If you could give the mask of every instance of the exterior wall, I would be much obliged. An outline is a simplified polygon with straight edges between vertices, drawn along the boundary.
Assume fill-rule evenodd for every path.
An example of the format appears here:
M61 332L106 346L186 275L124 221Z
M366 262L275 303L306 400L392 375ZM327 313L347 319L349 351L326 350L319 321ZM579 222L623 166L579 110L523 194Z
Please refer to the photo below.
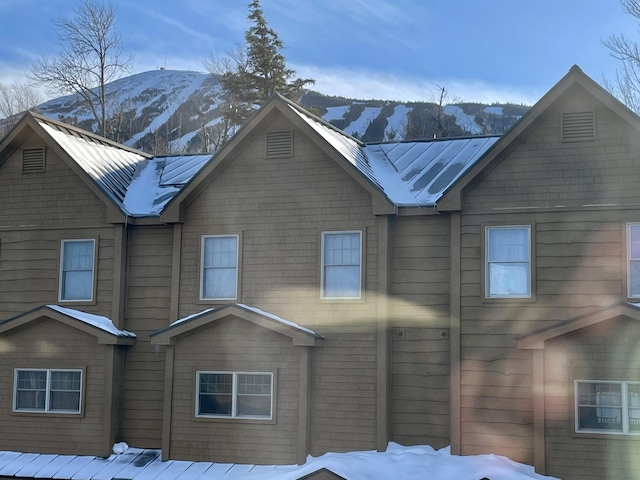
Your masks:
M378 244L376 219L371 213L371 196L299 130L294 131L294 158L265 158L264 131L257 131L253 140L186 210L186 221L183 225L179 317L216 305L199 301L200 237L206 234L239 234L241 245L240 291L238 302L257 307L312 329L325 336L324 346L314 352L311 399L311 453L318 454L330 450L375 449L376 413L376 310ZM321 232L327 230L362 230L364 279L363 299L355 301L320 301L320 266ZM266 127L266 131L280 131L293 128L284 118L278 118Z
M625 222L638 220L640 214L632 205L638 205L637 180L637 142L626 125L577 88L542 117L504 158L466 194L461 222L461 388L462 424L461 453L468 454L493 452L507 455L514 460L533 463L532 372L532 351L515 350L513 346L517 336L625 299ZM484 299L483 259L484 225L532 225L532 247L533 297L529 299ZM560 143L560 112L583 111L596 108L597 140Z
M271 464L295 464L298 441L299 375L299 355L301 347L295 347L289 338L242 320L230 318L200 329L191 335L185 335L177 339L174 354L174 390L172 406L170 450L170 458L229 463ZM230 419L199 418L195 416L196 371L274 372L274 421Z
M574 380L613 380L640 381L640 370L638 366L640 359L640 326L636 320L618 319L604 322L592 327L547 342L545 350L545 400L546 424L545 431L547 474L567 480L637 478L640 471L640 462L636 454L640 443L640 436L634 436L575 433L574 410Z
M0 415L1 420L0 450L45 453L106 456L109 452L104 452L104 432L105 398L105 361L112 346L98 345L97 338L52 320L45 320L39 323L33 323L27 328L0 337L0 382L5 388L0 389ZM84 368L83 380L84 384L83 413L79 415L12 413L14 374L14 368Z
M77 175L57 155L52 148L46 148L46 165L44 173L21 174L22 164L21 156L23 148L39 148L45 145L36 134L32 134L0 167L0 226L22 225L55 226L104 224L106 219L106 209L104 204Z
M450 444L449 431L449 327L450 277L450 229L448 216L417 216L413 217L399 217L394 220L392 239L390 295L390 307L392 327L391 340L391 396L390 427L391 440L403 444L427 444L439 448Z
M114 228L106 226L91 228L78 228L30 228L18 227L0 228L0 292L4 293L0 299L0 321L45 304L55 304L111 317L113 296L114 254ZM95 239L97 248L94 302L58 302L61 241L65 239ZM0 211L0 218L4 218L4 213Z
M168 326L170 322L171 275L172 263L173 227L133 227L129 230L127 282L127 298L124 330L134 331L137 336L136 343L126 352L126 367L124 378L122 437L129 445L144 448L160 448L162 436L162 422L164 387L165 354L149 344L149 334Z
M16 150L0 167L0 292L4 292L0 299L0 321L44 304L58 303L58 291L61 239L96 238L98 247L96 296L94 302L68 302L66 306L110 316L112 307L114 239L113 227L105 223L106 207L90 189L49 147L46 151L46 169L45 173L21 174L21 149ZM45 146L36 135L31 135L21 147L28 148Z

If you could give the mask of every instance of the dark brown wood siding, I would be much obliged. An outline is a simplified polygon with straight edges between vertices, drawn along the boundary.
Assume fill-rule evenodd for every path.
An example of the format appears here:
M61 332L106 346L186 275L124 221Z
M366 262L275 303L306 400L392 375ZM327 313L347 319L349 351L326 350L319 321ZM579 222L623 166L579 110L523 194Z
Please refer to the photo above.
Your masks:
M0 450L28 452L103 456L108 453L102 447L105 433L104 428L105 405L105 382L107 350L114 347L98 344L97 338L52 320L31 323L29 327L0 337L0 383L4 388L0 389L0 412L1 422ZM12 413L14 374L15 368L32 368L36 369L61 368L84 369L84 397L81 415Z
M449 363L450 241L449 216L416 216L394 218L392 230L390 297L391 335L391 393L390 430L391 440L404 444L428 444L438 448L449 445L449 401L450 389Z
M129 231L126 316L124 329L136 332L137 338L136 344L128 349L126 355L126 369L124 377L124 397L122 421L122 437L132 446L148 448L160 448L162 435L162 422L164 387L164 371L165 357L164 353L149 343L148 335L169 325L169 312L171 293L171 275L172 261L173 227L134 227Z
M271 464L296 464L299 380L299 350L304 347L294 347L290 338L232 317L177 338L174 356L174 377L170 444L171 458L230 463ZM273 373L275 397L273 403L274 420L218 419L195 416L196 386L196 375L198 371L255 372Z
M291 130L291 124L280 116L262 131L256 131L256 136L222 173L186 210L186 221L183 227L179 313L181 317L216 305L199 301L201 235L238 234L242 245L239 302L254 306L315 330L326 337L324 346L314 352L311 399L311 450L315 455L330 450L375 449L376 415L376 309L378 245L378 230L375 217L371 213L371 195L299 130L294 131L294 157L265 159L265 131ZM330 230L362 231L363 298L355 301L323 301L319 298L321 233Z
M640 217L635 207L640 201L637 186L640 174L637 168L638 142L636 134L619 117L575 86L564 98L542 115L502 159L466 193L461 223L461 270L462 454L502 453L517 461L533 463L532 351L514 350L514 343L517 336L625 299L626 270L625 257L626 222L637 221ZM486 225L531 225L534 256L532 260L532 299L484 299L483 256L484 229ZM596 112L596 139L582 142L560 142L560 119L563 112L591 110Z
M637 451L640 440L638 436L575 433L574 411L574 380L627 381L640 381L640 371L637 367L640 357L640 323L636 320L622 318L609 320L588 328L548 341L545 350L545 431L547 474L568 480L593 480L607 478L616 479L637 477L638 471Z

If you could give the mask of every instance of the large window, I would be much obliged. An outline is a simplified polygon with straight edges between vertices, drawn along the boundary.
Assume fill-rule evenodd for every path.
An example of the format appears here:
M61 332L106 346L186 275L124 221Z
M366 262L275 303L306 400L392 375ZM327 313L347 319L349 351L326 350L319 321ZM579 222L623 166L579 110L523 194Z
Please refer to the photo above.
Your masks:
M232 300L237 299L238 281L238 236L233 234L228 236L203 236L202 244L201 300Z
M487 227L485 234L486 239L485 292L486 298L531 298L531 226L505 226L503 227Z
M14 380L14 411L53 413L80 413L82 378L82 370L16 369Z
M197 372L197 385L196 408L197 416L260 419L271 419L273 404L273 373L212 372Z
M361 279L362 275L361 268L361 232L323 232L322 237L322 282L321 294L322 298L349 299L356 299L361 297Z
M627 225L627 253L628 265L627 269L628 281L628 297L640 297L640 224L636 223L631 223Z
M60 274L59 297L59 301L92 301L93 295L95 244L95 240L62 240L61 245Z
M576 432L635 434L640 433L640 382L629 382L591 381L575 380L575 398Z

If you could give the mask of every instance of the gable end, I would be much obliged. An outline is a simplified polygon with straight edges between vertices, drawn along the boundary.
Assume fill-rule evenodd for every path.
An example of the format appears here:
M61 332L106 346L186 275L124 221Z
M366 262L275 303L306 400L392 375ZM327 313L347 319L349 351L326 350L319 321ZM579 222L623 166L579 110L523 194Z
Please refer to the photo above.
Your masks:
M22 150L22 173L25 174L44 173L45 169L45 163L46 151L44 147L38 148L26 148Z
M580 112L562 113L561 126L561 140L564 142L596 140L595 117L595 111L588 111L586 112Z
M266 158L274 158L293 157L293 131L280 131L278 132L267 132L265 140L266 148Z

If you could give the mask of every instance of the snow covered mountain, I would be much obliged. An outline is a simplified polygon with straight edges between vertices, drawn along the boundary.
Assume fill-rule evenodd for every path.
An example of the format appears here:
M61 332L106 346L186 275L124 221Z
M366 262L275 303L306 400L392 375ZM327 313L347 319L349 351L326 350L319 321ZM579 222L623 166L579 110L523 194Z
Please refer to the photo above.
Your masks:
M189 71L155 70L124 77L111 83L107 89L110 107L108 114L111 120L116 141L156 154L194 153L214 149L216 144L211 137L219 120L220 111L218 106L220 87L217 78L205 73ZM441 115L437 104L424 102L408 103L378 100L358 100L328 96L309 90L300 98L300 104L350 134L368 142L447 136L502 134L530 108L522 105L488 105L465 103L445 106ZM53 99L38 106L37 110L44 115L91 130L95 130L91 115L78 97L73 95Z

